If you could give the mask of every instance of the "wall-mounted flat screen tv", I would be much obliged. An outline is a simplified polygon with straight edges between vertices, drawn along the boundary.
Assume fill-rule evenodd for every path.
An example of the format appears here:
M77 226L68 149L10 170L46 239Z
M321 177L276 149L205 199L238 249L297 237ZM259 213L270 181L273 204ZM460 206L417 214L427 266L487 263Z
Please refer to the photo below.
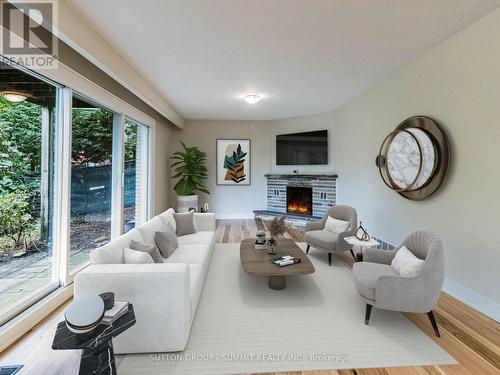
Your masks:
M276 135L276 165L324 165L328 164L328 130L320 130L317 131L306 132Z

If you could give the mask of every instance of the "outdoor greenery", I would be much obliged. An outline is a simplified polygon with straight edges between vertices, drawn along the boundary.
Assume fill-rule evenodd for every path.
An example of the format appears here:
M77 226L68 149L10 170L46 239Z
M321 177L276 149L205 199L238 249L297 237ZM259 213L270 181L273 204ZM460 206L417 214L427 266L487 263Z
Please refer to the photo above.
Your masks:
M32 224L33 218L30 212L30 208L26 192L12 192L4 195L0 195L0 235L11 239L14 245L14 248L22 247L27 248L27 243L26 234L29 230Z
M42 137L41 131L42 107L29 102L11 103L0 96L0 253L11 252L19 249L24 250L36 249L40 238L40 203L41 151ZM105 165L111 163L113 117L113 113L97 108L74 108L72 114L72 162L74 166ZM126 126L125 159L135 160L136 126Z
M23 190L25 191L30 190L32 184L36 187L39 182L33 180L34 174L40 174L41 133L40 129L41 117L41 107L27 102L23 102L16 104L11 103L0 97L0 194L4 194L15 191Z
M93 109L79 108L75 108L72 113L73 119L72 138L72 158L73 164L82 165L88 165L89 163L100 164L110 164L112 155L112 143L113 113L108 111L97 108ZM137 127L132 123L127 121L125 128L125 160L135 160L135 156L137 133Z
M35 220L31 212L37 198L39 199L40 181L40 158L41 134L40 130L41 116L41 107L27 102L13 104L0 97L0 238L0 252L21 247L26 249L28 245L27 236L36 231Z
M174 169L175 173L171 178L179 178L179 181L175 184L174 189L179 196L193 195L198 190L210 194L204 183L208 176L208 171L205 164L206 160L206 153L200 150L196 147L187 147L181 140L183 151L178 151L172 154L171 159L177 160L170 167Z
M99 164L104 163L111 163L112 143L113 113L108 111L104 111L99 109L90 109L75 108L72 112L72 121L73 125L72 132L72 163L79 165L87 165L91 163Z

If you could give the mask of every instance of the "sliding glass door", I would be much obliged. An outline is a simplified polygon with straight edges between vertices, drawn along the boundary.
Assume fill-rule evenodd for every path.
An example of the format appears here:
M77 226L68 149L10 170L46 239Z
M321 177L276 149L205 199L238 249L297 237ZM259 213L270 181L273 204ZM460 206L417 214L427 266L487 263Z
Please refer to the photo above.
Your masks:
M149 161L149 128L146 126L129 118L125 118L125 135L124 142L125 146L124 157L124 179L123 200L124 204L123 215L124 226L123 231L126 232L138 225L147 221L148 215Z
M75 95L72 100L71 153L70 243L70 253L69 270L70 274L89 261L89 251L110 241L111 237L111 204L113 191L112 180L113 119L116 114Z
M75 273L90 263L89 252L149 219L150 155L151 132L149 127L82 95L22 68L3 66L0 70L0 326L60 286L71 283Z
M54 259L53 225L54 203L54 137L58 107L58 87L40 78L14 68L3 67L0 71L0 245L0 325L49 292L59 286Z

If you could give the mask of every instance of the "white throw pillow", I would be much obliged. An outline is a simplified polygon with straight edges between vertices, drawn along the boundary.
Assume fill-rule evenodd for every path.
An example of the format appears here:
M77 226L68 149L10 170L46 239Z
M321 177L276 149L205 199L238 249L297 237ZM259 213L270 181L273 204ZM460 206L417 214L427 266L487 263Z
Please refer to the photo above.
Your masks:
M350 226L350 222L336 219L329 216L328 216L326 221L325 223L324 230L326 230L334 233L339 234L346 231L349 227Z
M401 276L406 277L414 277L420 274L424 261L418 258L409 250L403 245L397 252L394 258L391 263L391 265Z
M102 246L98 248L91 251L90 254L90 259L93 264L123 264L124 262L123 249L123 245L121 248L111 243Z
M169 208L168 210L163 213L159 215L160 218L164 223L166 225L170 223L175 233L176 229L176 222L174 216L175 211L173 208Z
M138 251L127 248L125 248L124 251L124 258L125 264L135 264L150 263L154 263L154 261L150 254L146 252Z

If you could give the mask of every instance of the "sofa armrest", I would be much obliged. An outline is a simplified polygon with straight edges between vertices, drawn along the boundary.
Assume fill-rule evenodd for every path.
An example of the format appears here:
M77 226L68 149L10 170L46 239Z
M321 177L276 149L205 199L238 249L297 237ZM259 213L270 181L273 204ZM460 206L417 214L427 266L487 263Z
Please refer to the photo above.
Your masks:
M143 353L177 351L184 349L186 344L190 328L191 318L191 304L189 290L189 266L184 263L166 263L162 264L110 264L92 265L75 276L75 297L87 293L98 294L109 291L114 292L116 301L127 301L133 304L136 317L136 324L113 340L116 353Z
M198 231L215 231L216 227L215 218L215 214L213 213L195 213L194 215L195 221L197 228Z
M376 249L372 249L368 248L370 249L364 249L363 252L363 261L368 262L384 264L390 265L396 253L396 251L392 251Z

